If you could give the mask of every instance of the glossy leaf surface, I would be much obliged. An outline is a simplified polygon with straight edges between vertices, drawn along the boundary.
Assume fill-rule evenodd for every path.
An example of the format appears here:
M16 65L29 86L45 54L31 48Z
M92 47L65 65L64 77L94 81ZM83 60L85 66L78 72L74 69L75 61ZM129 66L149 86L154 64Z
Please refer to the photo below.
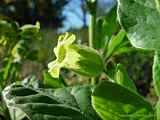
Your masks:
M159 28L160 20L159 22L160 17L160 13L157 8L156 5L157 7L155 0L118 0L118 15L119 21L121 25L125 30L127 33L128 37L130 41L134 47L152 50L160 49L160 26Z
M95 88L95 89L92 96L92 103L95 110L96 110L103 120L152 120L154 116L152 106L141 97L135 93L130 91L127 89L117 84L106 81L104 82L103 82Z

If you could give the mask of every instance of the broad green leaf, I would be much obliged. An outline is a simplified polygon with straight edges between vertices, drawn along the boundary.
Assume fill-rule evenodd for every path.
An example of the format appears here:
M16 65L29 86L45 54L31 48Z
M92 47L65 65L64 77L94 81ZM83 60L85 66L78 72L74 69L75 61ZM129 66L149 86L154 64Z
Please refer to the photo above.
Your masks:
M153 50L160 49L160 26L159 28L160 20L159 22L160 16L160 11L159 13L157 8L156 10L156 4L155 0L118 0L118 15L119 21L122 27L124 28L131 43L134 47L140 48Z
M142 97L131 91L117 84L106 81L104 81L95 88L92 97L92 104L97 113L100 115L103 120L153 120L154 115L152 107L149 103L145 101Z
M92 90L90 86L83 86L85 87L79 86L75 86L77 87L68 87L67 89L65 88L56 90L55 92L55 96L59 98L60 101L64 101L68 103L66 104L77 106L78 104L78 107L83 114L84 115L83 118L85 120L101 120L97 114L92 107L91 102L91 96ZM75 101L77 102L74 102Z
M134 92L138 92L137 91L136 87L134 83L130 78L131 77L129 77L127 72L122 64L118 64L116 69L115 78L116 84L117 82L120 86L121 85L126 88Z
M156 51L155 53L153 67L153 81L155 89L157 96L160 96L160 51Z
M3 92L3 97L10 111L11 116L12 115L14 110L15 112L15 117L17 117L21 112L21 115L31 120L101 120L98 116L94 110L91 105L91 87L89 86L81 86L65 88L55 89L56 90L50 89L34 89L25 87L18 85L14 85L13 83L13 85L6 87L4 91ZM16 120L21 120L17 118Z

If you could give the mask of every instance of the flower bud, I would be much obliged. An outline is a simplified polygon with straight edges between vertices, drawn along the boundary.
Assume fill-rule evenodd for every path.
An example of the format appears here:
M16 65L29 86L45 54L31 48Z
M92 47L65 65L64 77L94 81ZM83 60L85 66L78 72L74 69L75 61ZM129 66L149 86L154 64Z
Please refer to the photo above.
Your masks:
M38 22L36 22L36 25L27 24L21 27L20 28L20 35L22 39L27 40L40 40L41 39L40 30L40 23Z
M71 70L82 75L90 77L96 76L102 72L103 68L103 61L101 57L95 49L91 48L86 46L73 44L76 38L75 35L71 34L72 33L67 33L59 37L58 44L54 49L54 52L57 58L57 59L50 63L49 62L48 68L49 66L49 72L52 76L53 77L59 77L59 73L61 68L66 68Z

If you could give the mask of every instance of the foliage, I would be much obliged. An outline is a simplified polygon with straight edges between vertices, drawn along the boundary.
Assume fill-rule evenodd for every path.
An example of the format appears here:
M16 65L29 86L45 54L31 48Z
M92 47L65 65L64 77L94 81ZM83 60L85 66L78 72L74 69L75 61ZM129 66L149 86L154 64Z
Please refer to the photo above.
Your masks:
M14 85L14 84L8 87L3 91L4 99L11 113L15 111L15 118L16 120L20 120L26 117L29 119L34 120L38 120L39 118L43 120L58 120L56 119L65 120L91 120L96 119L96 120L100 119L94 110L91 105L90 96L91 98L91 91L92 87L90 86L81 86L61 88L55 90L51 89L42 89L44 90L39 89L35 89L18 85Z
M142 97L126 88L121 86L120 85L105 81L106 82L103 82L95 88L95 89L92 96L92 102L94 107L99 114L102 118L104 120L117 120L115 119L124 120L140 120L142 119L149 120L153 119L154 115L153 114L153 109L151 105L142 98ZM105 93L102 91L106 91Z
M24 62L26 60L33 60L37 59L36 52L37 51L32 45L33 40L37 40L37 41L41 39L40 36L40 31L39 33L40 26L38 22L37 23L36 25L25 25L21 27L19 27L17 23L12 23L2 20L0 22L1 28L0 26L1 36L0 34L1 47L3 50L4 55L2 55L2 68L0 68L1 87L2 88L6 87L4 86L8 84L10 84L9 83L20 79L20 72L21 66Z
M119 8L118 12L120 23L127 32L128 34L128 36L133 46L137 47L138 48L149 49L153 50L159 49L160 44L159 43L159 32L160 30L158 26L157 28L157 24L159 24L159 19L160 17L158 9L156 8L156 4L155 0L151 1L147 0L148 1L139 1L129 0L125 1L123 0L119 0Z
M136 50L138 48L150 50L155 52L153 68L153 78L154 86L158 99L160 94L159 77L160 73L159 48L159 28L158 26L159 22L157 18L159 18L159 1L141 0L142 1L134 0L118 0L118 9L115 7L104 17L97 19L96 14L96 0L86 0L90 13L89 40L89 46L82 44L81 45L74 43L77 37L73 34L68 32L62 35L58 38L58 42L54 49L56 59L48 64L48 72L45 71L43 77L43 81L38 80L35 76L29 76L21 82L19 80L19 66L27 59L34 60L31 55L27 56L32 50L30 46L33 39L40 39L39 32L40 26L38 22L36 25L27 25L20 27L16 24L11 22L3 21L0 22L1 28L1 47L10 49L3 57L3 65L0 72L2 94L3 101L1 101L4 107L0 107L0 115L7 120L23 120L21 119L38 120L105 120L159 120L160 110L160 104L158 100L156 105L152 105L139 94L135 85L122 64L116 63L111 60L114 56ZM73 72L79 76L85 76L87 79L89 84L82 85L68 86L63 73L63 68ZM9 81L10 85L6 86L6 81ZM15 40L12 44L7 42ZM117 23L116 18L117 15L119 19ZM115 10L118 10L118 14L116 14ZM105 76L104 81L101 78ZM131 46L132 44L136 49Z
M126 0L128 1L119 0L118 5L119 6L118 13L120 23L122 26L126 31L129 39L133 46L138 47L136 48L141 48L150 50L154 50L155 52L154 62L153 67L153 77L155 90L157 94L158 98L159 96L159 49L160 45L158 44L159 38L159 28L157 25L159 21L158 20L159 16L160 18L159 9L159 2L155 0L156 1L148 1L150 0L144 1L140 1ZM157 119L159 119L159 105L157 105ZM133 12L134 10L134 14Z

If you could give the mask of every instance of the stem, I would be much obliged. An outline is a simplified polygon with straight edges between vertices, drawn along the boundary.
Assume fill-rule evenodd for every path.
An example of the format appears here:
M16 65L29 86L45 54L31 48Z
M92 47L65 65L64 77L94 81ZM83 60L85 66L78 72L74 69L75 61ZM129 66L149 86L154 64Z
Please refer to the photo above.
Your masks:
M93 48L94 48L95 36L96 38L95 34L96 36L95 32L96 34L96 7L97 3L96 5L97 1L97 0L94 1L96 2L92 3L93 5L93 9L94 10L90 11L90 14L89 21L90 19L89 24L89 46ZM97 77L93 77L92 79L91 77L91 84L95 85L98 81L98 78Z
M93 16L93 14L91 14L89 20L90 18L89 31L89 46L93 48L94 48L95 34L96 30L95 32L96 24L96 12Z
M98 78L94 77L91 78L91 83L92 85L96 85L98 82Z

